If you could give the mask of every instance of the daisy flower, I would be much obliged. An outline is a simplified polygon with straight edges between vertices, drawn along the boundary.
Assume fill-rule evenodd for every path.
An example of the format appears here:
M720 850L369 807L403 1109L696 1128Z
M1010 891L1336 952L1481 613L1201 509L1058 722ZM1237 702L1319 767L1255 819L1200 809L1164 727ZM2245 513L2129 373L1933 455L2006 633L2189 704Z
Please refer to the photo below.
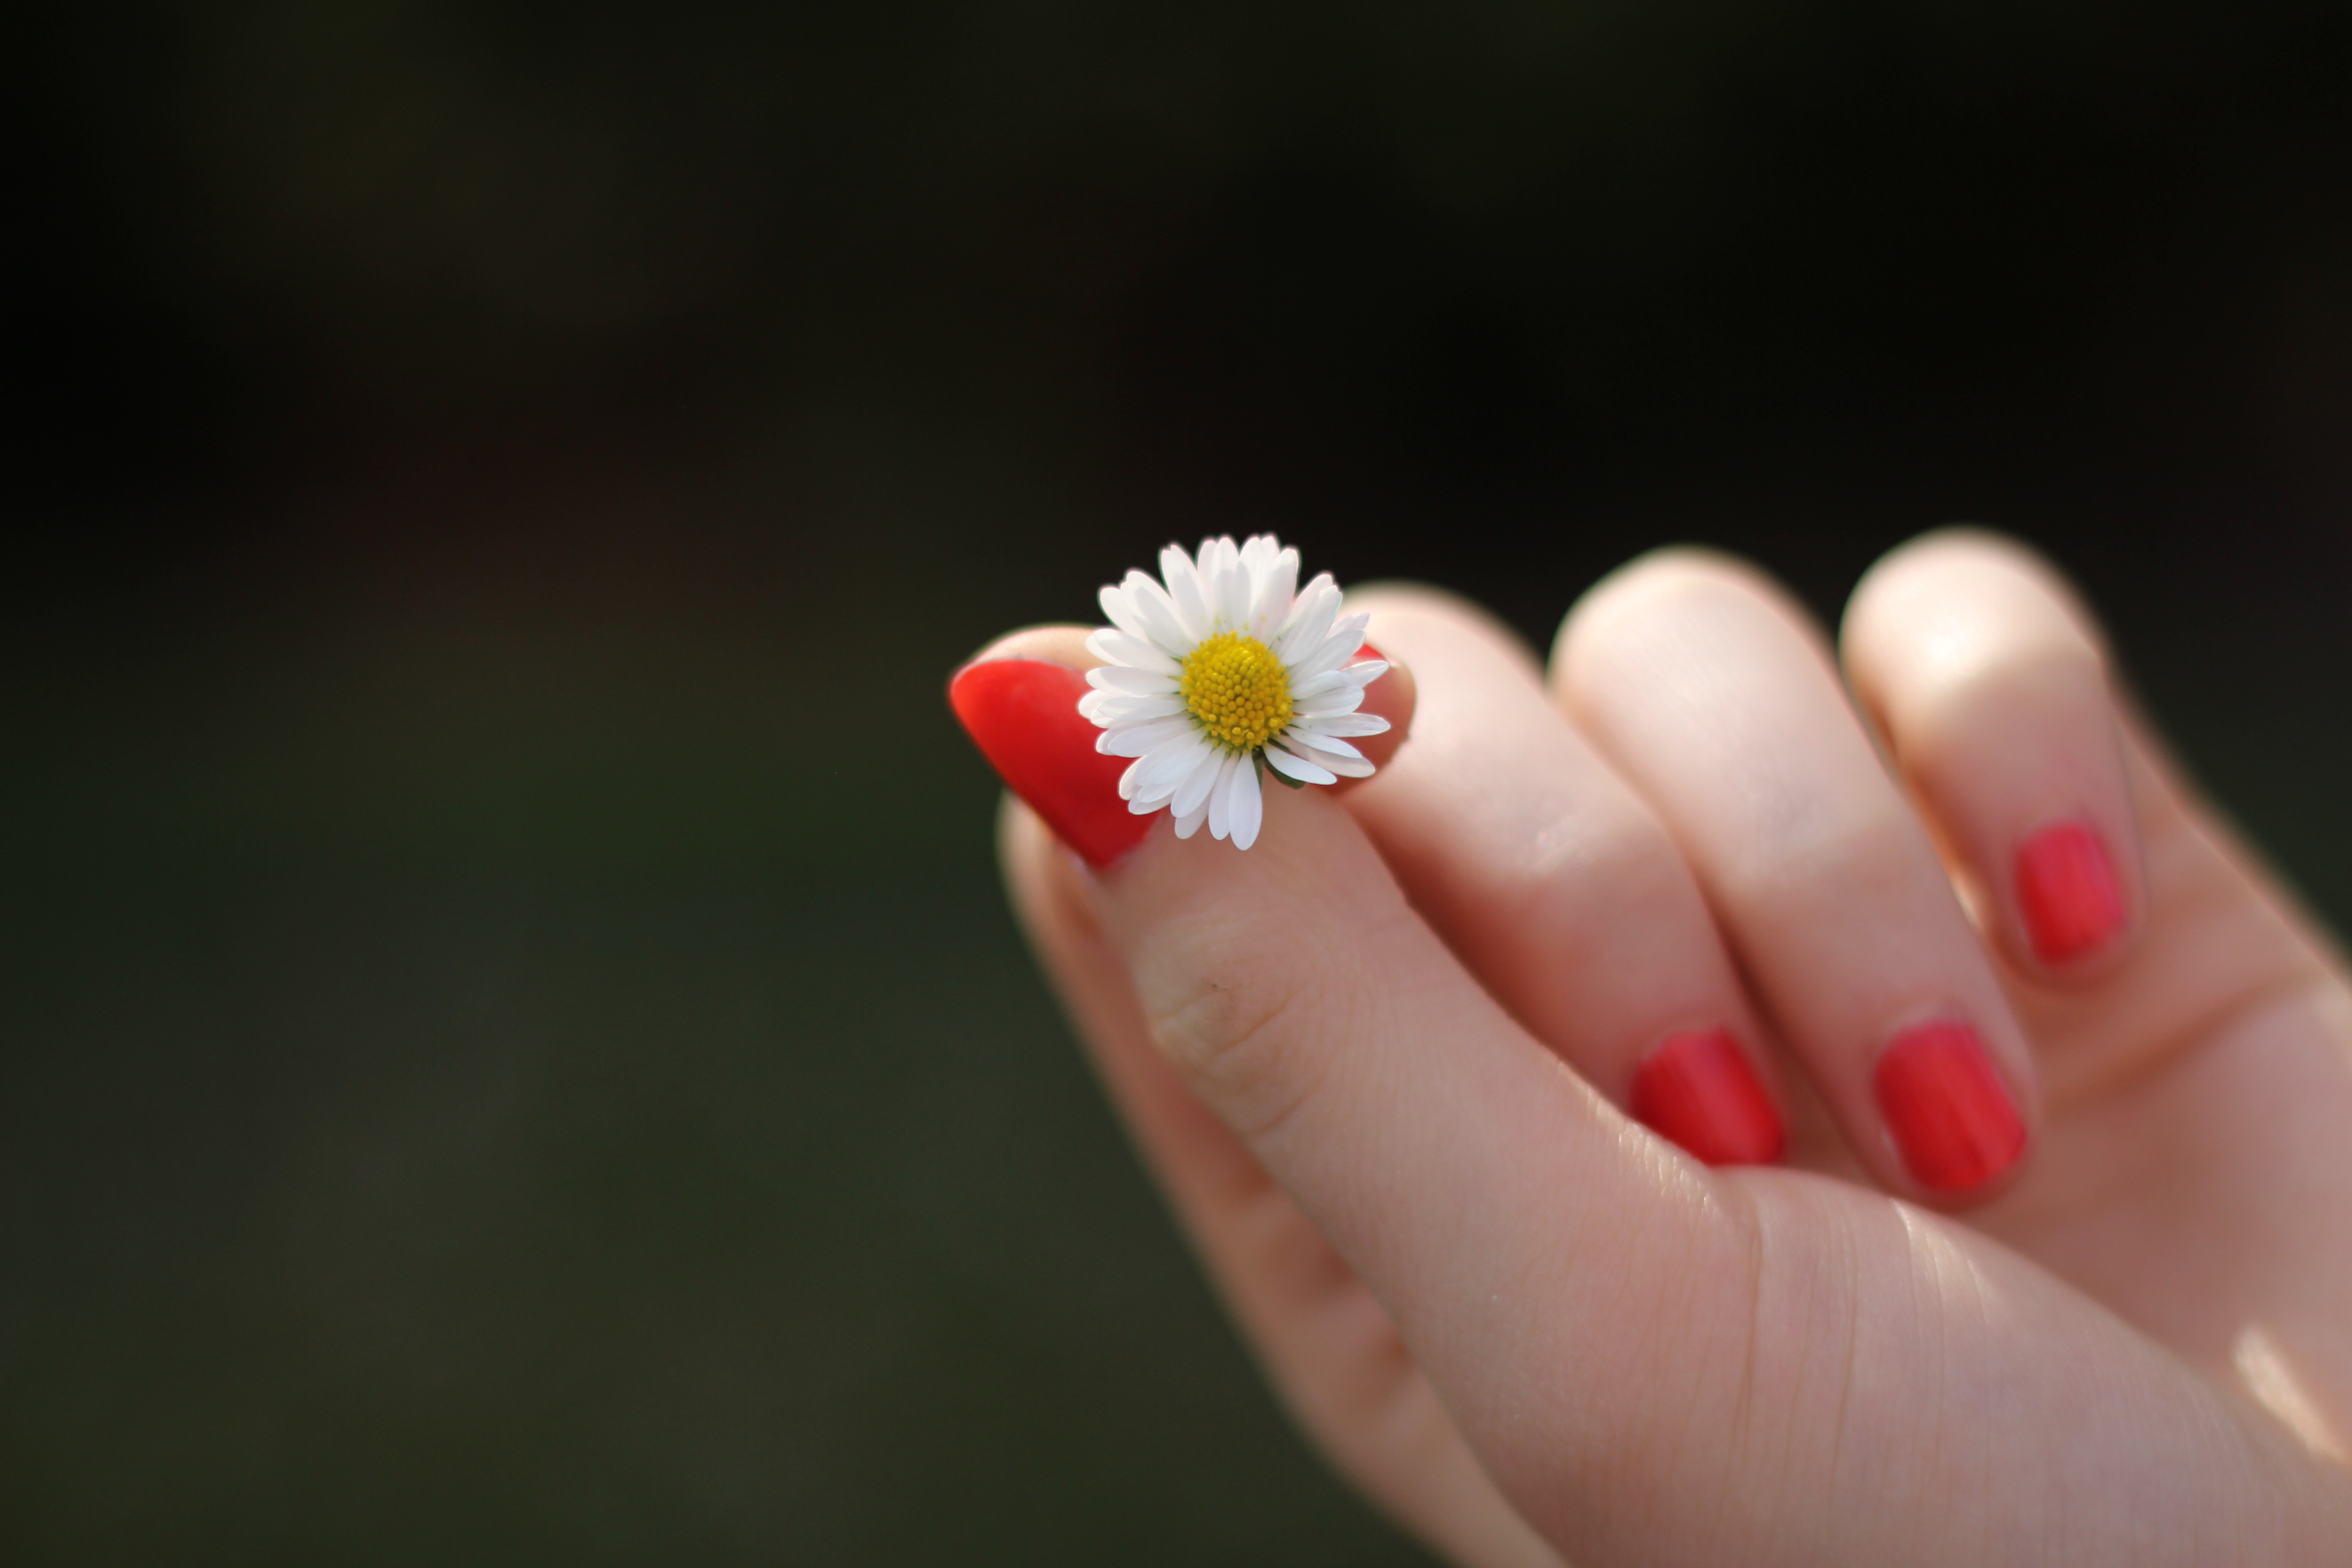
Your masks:
M1368 614L1341 615L1342 595L1327 573L1298 588L1299 552L1261 534L1237 548L1229 536L1204 541L1196 558L1173 544L1160 553L1161 582L1138 570L1099 594L1110 627L1093 632L1086 646L1106 663L1091 671L1078 710L1102 730L1097 751L1135 759L1119 782L1119 794L1138 816L1170 809L1179 837L1190 837L1206 822L1212 835L1246 850L1255 840L1262 822L1262 781L1268 772L1291 788L1370 775L1374 767L1349 740L1388 731L1387 720L1358 711L1365 687L1390 668L1382 659L1350 662L1362 644Z

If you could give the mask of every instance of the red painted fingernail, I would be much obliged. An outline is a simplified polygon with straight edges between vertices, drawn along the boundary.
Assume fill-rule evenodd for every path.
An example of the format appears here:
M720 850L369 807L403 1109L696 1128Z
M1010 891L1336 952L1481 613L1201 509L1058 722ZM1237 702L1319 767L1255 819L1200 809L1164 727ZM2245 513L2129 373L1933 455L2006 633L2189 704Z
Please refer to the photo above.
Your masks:
M1639 1064L1632 1087L1632 1110L1638 1120L1709 1164L1763 1163L1778 1159L1785 1142L1781 1120L1759 1079L1730 1032L1720 1028L1675 1035L1663 1041Z
M2122 895L2107 849L2094 828L2080 822L2064 822L2042 828L2029 838L2017 853L2015 872L2019 903L2033 953L2045 964L2063 964L2098 950L2123 929L2126 916Z
M1039 659L1008 658L976 662L955 674L948 696L957 716L997 773L1059 837L1092 866L1105 868L1130 851L1149 831L1153 818L1132 814L1117 790L1129 761L1095 751L1099 728L1078 712L1077 702L1090 689L1083 673L1067 666Z
M1980 1186L2007 1170L2021 1153L2026 1141L2025 1123L1974 1030L1957 1021L1937 1019L1898 1032L1881 1057L1873 1076L1875 1100L1910 1173L1923 1187L1953 1194Z

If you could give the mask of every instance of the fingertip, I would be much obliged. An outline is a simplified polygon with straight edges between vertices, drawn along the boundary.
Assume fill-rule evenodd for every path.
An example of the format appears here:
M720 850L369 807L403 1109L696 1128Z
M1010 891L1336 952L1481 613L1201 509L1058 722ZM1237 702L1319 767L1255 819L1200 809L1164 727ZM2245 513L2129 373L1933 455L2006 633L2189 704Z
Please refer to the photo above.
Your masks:
M1957 1017L1932 1017L1911 1024L1892 1037L1871 1074L1872 1097L1904 1171L1926 1200L1946 1207L1972 1207L1990 1201L2012 1185L2032 1147L2032 1100L2012 1085L1975 1028Z
M1951 528L1921 537L1893 551L1866 574L1849 602L1840 641L1850 679L1912 790L1938 824L1993 939L2015 968L2049 984L2073 986L2105 977L2135 947L2146 902L2142 842L2107 662L2106 639L2084 602L2055 567L2022 543L1979 528Z
M959 722L1008 789L1032 806L1060 839L1097 867L1113 863L1131 850L1150 825L1131 814L1118 790L1127 760L1098 752L1099 729L1079 710L1088 688L1082 671L1097 662L1085 649L1086 627L1045 626L1014 632L992 643L956 670L949 681L947 699Z
M2061 974L2100 955L2130 931L2131 907L2106 837L2094 822L2070 817L2030 832L2016 852L2012 878L2022 934L2034 959L2044 968Z
M1060 664L1082 671L1102 663L1085 647L1093 627L1072 624L1047 624L1015 629L998 637L955 668L950 677L950 688L963 673L982 663L1009 658L1028 658Z
M1828 657L1822 631L1811 614L1770 575L1744 559L1704 546L1675 544L1647 551L1610 572L1580 595L1563 617L1555 635L1549 663L1549 683L1556 700L1572 715L1584 715L1592 686L1615 678L1610 652L1620 644L1611 629L1628 619L1649 619L1688 601L1698 601L1700 613L1760 616L1783 624L1821 658Z
M1660 1041L1638 1063L1631 1082L1629 1107L1635 1119L1709 1165L1769 1164L1778 1162L1786 1147L1786 1127L1765 1081L1731 1030L1719 1027L1678 1032Z
M1481 605L1444 589L1425 584L1400 581L1379 583L1350 591L1350 602L1373 613L1370 634L1375 640L1386 636L1410 641L1409 626L1415 621L1437 621L1505 653L1531 677L1538 675L1536 656L1516 630Z
M2074 638L2104 657L2106 642L2102 626L2068 575L2039 550L2014 536L1979 524L1953 524L1925 531L1885 552L1864 572L1850 595L1841 625L1841 647L1851 652L1857 636L1883 637L1900 630L1905 616L1919 607L1919 600L1945 595L1957 581L2001 585L2032 597L2055 613L2039 629L2054 636Z

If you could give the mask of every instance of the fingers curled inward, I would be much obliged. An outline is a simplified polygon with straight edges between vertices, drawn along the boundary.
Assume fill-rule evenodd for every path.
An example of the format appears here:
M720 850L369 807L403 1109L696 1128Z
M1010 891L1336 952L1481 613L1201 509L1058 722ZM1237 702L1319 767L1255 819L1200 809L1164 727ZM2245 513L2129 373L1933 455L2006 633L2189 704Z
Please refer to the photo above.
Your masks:
M1597 585L1567 617L1554 655L1554 689L1565 710L1644 796L1680 845L1761 1000L1832 1110L1848 1142L1888 1188L1947 1203L1981 1200L2001 1188L2026 1152L2032 1112L2032 1072L2021 1030L1925 828L1874 749L1809 618L1782 592L1749 568L1718 556L1677 550L1643 558Z

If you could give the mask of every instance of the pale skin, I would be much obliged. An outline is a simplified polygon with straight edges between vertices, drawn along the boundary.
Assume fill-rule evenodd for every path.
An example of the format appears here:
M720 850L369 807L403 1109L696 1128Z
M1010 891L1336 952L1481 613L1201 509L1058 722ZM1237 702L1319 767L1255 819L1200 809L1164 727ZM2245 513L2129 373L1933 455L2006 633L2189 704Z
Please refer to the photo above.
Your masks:
M1856 589L1835 647L1768 577L1737 562L1687 551L1644 557L1588 592L1565 620L1548 667L1475 608L1426 589L1351 593L1392 673L1374 703L1412 724L1376 777L1347 791L1270 789L1257 846L1176 839L1164 821L1119 865L1087 870L1016 801L1004 813L1002 848L1015 906L1118 1107L1274 1386L1308 1435L1368 1499L1459 1564L2345 1563L2352 1547L2352 1002L2343 960L2119 702L2103 634L2047 563L1994 536L1947 531L1893 552ZM1940 1207L1906 1173L1869 1098L1870 1053L1910 1013L1964 1007L2026 1110L2029 1155L1992 1186ZM1731 1025L1767 1043L1790 1140L1781 1164L1708 1169L1623 1113L1632 1064L1664 1031ZM2020 835L2058 813L2093 823L2116 849L2130 924L2093 959L2052 971L2021 941L2007 868ZM1021 632L991 650L1090 665L1076 629Z

